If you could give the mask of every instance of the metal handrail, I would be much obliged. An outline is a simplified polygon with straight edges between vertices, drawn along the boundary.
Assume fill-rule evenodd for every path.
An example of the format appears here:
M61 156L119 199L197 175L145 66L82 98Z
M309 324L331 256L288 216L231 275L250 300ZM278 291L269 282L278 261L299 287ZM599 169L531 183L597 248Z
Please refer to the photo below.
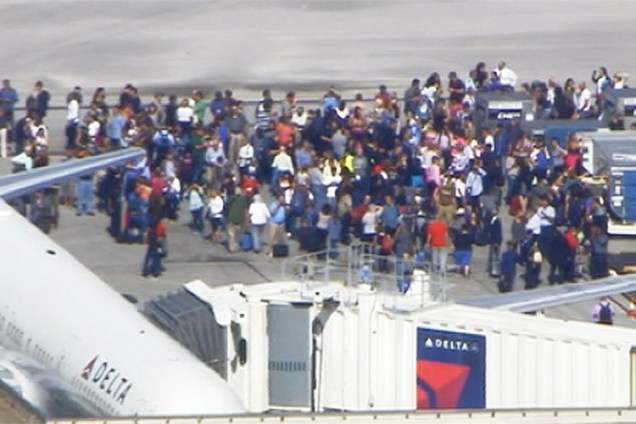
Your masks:
M415 259L406 259L398 257L394 254L387 255L377 254L377 245L366 243L355 243L342 250L329 249L303 254L284 260L281 265L281 275L283 280L297 280L304 283L311 281L336 282L340 281L350 287L356 287L366 283L375 290L393 297L393 307L397 302L399 297L418 296L422 307L433 302L446 301L449 288L444 275L437 275L431 272L431 264L424 262L420 262Z

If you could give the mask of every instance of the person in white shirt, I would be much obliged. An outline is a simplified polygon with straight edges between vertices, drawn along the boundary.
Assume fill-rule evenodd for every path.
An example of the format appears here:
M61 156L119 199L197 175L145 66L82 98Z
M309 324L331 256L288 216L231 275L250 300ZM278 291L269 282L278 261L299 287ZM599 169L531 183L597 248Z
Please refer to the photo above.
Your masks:
M181 195L181 183L174 173L167 173L167 180L168 184L167 189L170 192L175 194L178 199L180 199Z
M341 100L338 107L335 110L335 112L338 117L342 122L346 121L350 114L350 112L346 105L346 102L343 100Z
M458 176L454 179L455 193L455 197L458 205L464 204L464 200L466 196L467 186L465 180L466 178L464 174Z
M241 139L241 146L238 153L238 164L240 175L242 176L249 173L249 168L254 166L254 149L252 143L246 138Z
M184 136L189 137L194 119L194 109L190 105L188 98L184 98L181 102L179 106L176 111L176 115L177 121L181 129L181 134Z
M80 114L80 105L82 98L81 92L79 87L75 87L75 89L68 94L67 99L66 127L65 132L67 138L66 149L69 150L74 150L77 146L78 131L80 122L79 112Z
M550 200L548 196L541 196L538 200L538 206L536 214L540 220L540 233L538 241L538 247L544 258L550 257L551 248L554 238L554 234L556 211L554 207L550 204Z
M586 83L582 80L578 85L578 89L576 95L575 95L577 111L580 118L588 118L590 114L591 109L592 101L591 91L586 87Z
M627 84L628 74L623 72L618 72L614 74L612 85L612 88L617 89L622 89L627 88Z
M466 146L465 141L459 141L456 145L456 150L457 150L453 156L450 168L454 175L461 175L465 173L470 163L471 156L470 148Z
M35 143L36 147L41 148L48 148L49 146L49 140L45 129L43 128L38 128L34 135L35 137Z
M556 212L554 207L549 204L545 204L537 208L537 214L540 219L540 223L541 227L551 227L554 225L554 221L556 216Z
M596 84L596 89L597 103L599 98L602 98L603 92L606 88L610 88L612 82L610 78L607 69L602 66L597 69L593 70L592 77L591 76L592 81Z
M78 99L75 97L71 97L67 105L67 122L79 122L79 111L80 105Z
M490 145L492 149L493 153L495 150L495 144L491 129L487 127L486 127L482 129L482 133L483 141L484 145Z
M205 177L208 185L214 187L220 186L222 179L222 175L224 166L227 161L219 138L216 135L212 138L207 140L208 146L205 156L206 168Z
M93 143L93 146L97 146L99 142L98 138L100 134L101 124L96 115L92 115L87 125L87 132L90 142Z
M363 216L361 220L362 226L362 234L360 238L361 241L367 243L376 243L377 228L379 223L379 217L382 211L382 207L378 205L371 204L368 209Z
M298 130L302 130L306 126L308 118L308 115L305 111L303 107L297 107L291 118L291 121L295 126Z
M287 173L294 175L294 168L293 163L291 158L287 152L285 146L280 146L278 154L274 158L272 164L272 171L271 190L274 191L278 190L280 177Z
M499 80L499 88L510 88L514 89L517 81L517 76L515 72L508 68L504 61L500 61L497 66L498 67L494 70Z
M211 242L216 243L220 242L220 233L223 226L223 215L225 204L225 202L223 198L216 189L212 188L209 192L209 197L207 205L207 217L211 225L211 233L209 237Z
M468 196L468 201L471 207L472 211L481 217L481 196L483 193L483 176L485 175L485 171L479 167L478 162L475 162L473 165L466 178L466 193Z
M270 221L271 217L269 209L262 199L260 195L256 194L253 199L253 201L250 205L248 211L252 230L253 248L255 253L260 253L263 243L263 236L267 225Z
M537 213L529 208L527 215L529 218L527 222L525 227L527 232L531 232L535 240L538 239L541 232L541 219Z

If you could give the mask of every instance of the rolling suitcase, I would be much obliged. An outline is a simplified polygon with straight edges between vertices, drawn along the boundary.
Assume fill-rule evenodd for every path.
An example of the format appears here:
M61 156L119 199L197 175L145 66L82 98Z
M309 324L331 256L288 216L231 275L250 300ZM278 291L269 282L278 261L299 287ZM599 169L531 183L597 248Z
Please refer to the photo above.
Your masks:
M240 247L242 251L249 251L253 250L253 237L251 233L249 232L244 232L240 239Z

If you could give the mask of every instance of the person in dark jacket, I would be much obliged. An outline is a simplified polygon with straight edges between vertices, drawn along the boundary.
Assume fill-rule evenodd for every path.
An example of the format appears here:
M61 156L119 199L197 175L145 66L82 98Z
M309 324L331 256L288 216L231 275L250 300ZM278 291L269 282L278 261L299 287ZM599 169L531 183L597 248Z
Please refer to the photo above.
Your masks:
M499 292L503 293L512 291L516 274L516 264L518 260L518 255L515 249L515 243L512 241L507 241L507 250L502 254L501 261L501 277L498 283Z
M591 229L590 246L590 265L589 263L590 277L593 279L605 277L609 275L608 254L608 244L609 240L607 234L597 225L592 225Z
M557 284L562 284L566 279L568 272L568 255L570 255L570 248L566 239L563 233L557 229L554 232L551 242L551 246L548 257L549 269L548 281L550 285Z
M525 282L525 289L531 289L537 287L541 283L540 279L541 263L534 260L539 259L540 255L534 255L538 250L532 231L531 230L526 232L525 238L520 242L519 249L519 253L516 261L521 265L525 266L525 271L522 277Z
M318 251L321 248L318 244L318 234L315 228L309 221L307 218L302 218L300 227L296 231L296 237L299 243L299 250L304 252L311 253Z
M453 238L453 242L455 250L455 260L457 268L457 272L466 277L470 276L470 269L472 261L472 246L474 243L474 233L470 228L469 224L465 223L459 230L455 231Z

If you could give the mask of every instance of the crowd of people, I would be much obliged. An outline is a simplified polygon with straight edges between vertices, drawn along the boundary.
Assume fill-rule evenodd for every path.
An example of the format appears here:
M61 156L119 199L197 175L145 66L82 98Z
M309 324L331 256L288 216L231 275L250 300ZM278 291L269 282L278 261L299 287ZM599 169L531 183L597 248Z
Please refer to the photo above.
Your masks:
M273 255L275 247L296 239L302 252L337 251L356 240L374 245L376 254L411 260L423 256L441 276L451 267L446 258L452 253L458 273L470 276L474 246L488 248L488 271L499 283L500 291L511 291L520 266L526 290L541 285L542 266L549 265L549 284L573 281L582 276L581 254L589 255L589 275L594 279L608 275L607 213L601 191L585 182L580 141L573 134L563 146L556 140L534 140L515 119L477 130L474 118L475 94L480 91L526 91L535 100L538 119L598 119L606 89L626 87L627 74L617 73L612 77L603 66L592 74L593 90L569 77L562 85L553 80L518 84L516 73L502 60L489 72L486 64L479 62L464 80L451 71L446 82L435 72L423 82L416 78L401 96L381 84L371 99L359 95L347 101L331 86L314 109L303 105L292 90L279 101L266 89L250 114L249 107L229 90L215 92L209 100L199 89L184 99L157 93L151 101L143 102L136 87L127 83L114 106L107 103L106 91L99 87L86 105L80 86L67 94L66 149L69 155L82 156L137 145L148 150L145 160L110 170L95 184L100 206L111 216L110 233L119 241L149 243L142 274L160 276L166 249L166 220L178 220L180 210L188 210L192 232L235 252L250 250ZM7 80L0 94L0 140L10 138L15 144L16 153L31 160L25 167L46 165L48 144L45 119L50 97L39 81L26 102L26 116L16 120L13 111L19 99ZM512 216L511 228L502 228L502 213Z

